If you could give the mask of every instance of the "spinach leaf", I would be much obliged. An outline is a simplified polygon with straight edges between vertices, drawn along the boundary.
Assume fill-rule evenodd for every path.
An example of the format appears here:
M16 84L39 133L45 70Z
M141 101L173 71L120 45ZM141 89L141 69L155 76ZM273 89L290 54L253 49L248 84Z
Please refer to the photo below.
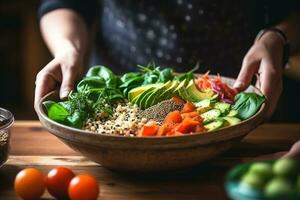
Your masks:
M164 83L168 81L173 79L174 78L173 71L171 68L166 68L162 70L161 70L159 74L159 77L157 82L162 83Z
M124 83L134 78L141 77L142 76L141 73L137 72L128 72L130 73L126 73L121 77L121 81Z
M239 117L244 120L249 118L255 114L263 103L265 102L265 97L257 94L255 93L249 93L244 92L237 94L235 98L235 102L233 106L233 109L237 110L239 114Z
M105 80L106 86L112 88L116 88L118 85L120 81L118 76L117 76L109 69L107 67L98 65L99 66L95 66L91 68L90 68L86 75L86 77L93 77L97 76L103 78Z
M77 86L77 91L80 92L86 91L94 88L101 88L106 87L106 84L104 78L97 76L90 76L92 77L87 77L80 81Z

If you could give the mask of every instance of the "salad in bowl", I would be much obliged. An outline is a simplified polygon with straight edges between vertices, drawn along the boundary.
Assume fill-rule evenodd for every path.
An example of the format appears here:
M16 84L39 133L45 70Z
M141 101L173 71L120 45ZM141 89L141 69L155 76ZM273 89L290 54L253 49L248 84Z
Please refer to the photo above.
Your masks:
M163 68L152 66L139 66L139 72L130 72L120 76L113 73L109 68L102 66L94 66L89 70L84 78L78 83L76 88L69 95L67 100L58 102L50 100L42 102L46 109L48 117L57 122L71 127L81 129L99 134L105 134L137 137L162 136L176 136L199 133L201 134L206 133L226 127L236 125L254 115L265 101L265 96L252 92L244 92L238 93L225 82L222 80L221 76L210 76L208 71L206 74L197 76L193 72L194 70L181 74L176 73L172 68Z

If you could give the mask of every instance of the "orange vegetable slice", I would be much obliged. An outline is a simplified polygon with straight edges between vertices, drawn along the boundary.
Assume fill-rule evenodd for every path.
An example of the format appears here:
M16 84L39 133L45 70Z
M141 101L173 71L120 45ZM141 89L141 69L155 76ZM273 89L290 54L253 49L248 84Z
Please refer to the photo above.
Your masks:
M195 107L191 102L186 102L184 105L183 110L182 108L181 113L187 113L195 111L196 108Z
M147 125L148 124L144 125L142 129L139 131L138 136L156 136L159 128L160 127L156 124L151 124Z
M182 117L179 111L174 111L169 113L168 113L166 117L165 118L164 123L180 123L182 121Z
M176 96L174 96L170 99L174 102L177 103L183 103L184 105L185 101L184 100Z
M186 133L194 132L195 131L197 126L201 124L200 123L199 121L196 121L191 118L188 117L186 118L177 126L175 131L177 131L185 134Z

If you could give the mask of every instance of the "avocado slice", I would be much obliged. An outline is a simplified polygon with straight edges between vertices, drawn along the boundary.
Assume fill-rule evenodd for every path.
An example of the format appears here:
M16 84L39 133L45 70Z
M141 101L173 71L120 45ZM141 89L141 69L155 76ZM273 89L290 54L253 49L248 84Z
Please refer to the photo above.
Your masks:
M239 118L235 117L223 117L223 118L225 121L225 126L232 126L240 123L241 121Z
M238 111L234 109L231 109L227 115L226 116L230 117L234 117L238 116Z
M217 119L221 114L221 111L218 109L214 109L210 110L200 115L203 119L204 120L203 123L206 124L212 121Z
M148 92L155 89L154 87L151 87L149 88L143 92L135 98L133 99L132 103L135 104L137 104L140 108L140 104L141 100L145 97L144 96L148 94Z
M204 99L209 99L213 98L215 94L211 89L205 90L205 92L201 92L196 86L194 82L194 80L190 80L190 81L187 86L187 92L192 99L194 99L194 101L200 101Z
M205 125L203 126L209 131L213 131L223 127L224 123L224 120L220 119L218 119Z
M152 95L155 90L155 88L150 89L152 90L147 91L147 93L142 97L141 98L141 99L138 104L141 109L145 109L146 108L146 104L148 97Z
M156 83L158 84L151 84L145 85L131 89L128 94L128 99L131 103L132 102L134 98L138 96L148 89L154 87L156 88L161 86L164 84L160 83Z
M216 104L215 102L214 108L219 109L221 111L222 115L224 115L228 113L231 107L231 104L230 104L223 102L217 102Z
M161 101L165 100L170 99L173 94L173 92L178 85L179 83L179 81L174 81L170 82L173 83L167 88L166 89L158 98L159 101Z
M186 81L187 80L183 80L183 82L182 80L174 91L174 93L173 91L174 95L180 96L179 91L183 88L185 87Z
M194 99L190 97L188 93L187 92L186 86L188 83L188 81L186 80L184 80L183 87L179 88L178 93L181 98L187 101L194 102Z
M146 101L145 108L151 107L152 106L158 103L159 101L160 103L160 99L156 97L162 96L160 95L168 88L172 85L172 81L169 81L167 82L160 87L155 89L152 93L148 98Z

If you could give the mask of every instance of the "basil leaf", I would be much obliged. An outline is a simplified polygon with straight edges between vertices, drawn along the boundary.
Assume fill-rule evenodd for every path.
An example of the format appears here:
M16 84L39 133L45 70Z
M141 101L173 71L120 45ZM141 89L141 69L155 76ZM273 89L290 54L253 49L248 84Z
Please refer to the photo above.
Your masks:
M84 124L87 117L87 114L85 112L79 111L75 111L72 115L68 116L66 120L66 124L72 127L77 128L82 128L83 124Z
M69 115L69 113L63 106L58 103L55 103L53 104L47 109L48 115L49 118L57 122L64 123L66 119Z
M47 101L46 101L42 103L45 108L46 108L47 112L48 112L48 111L52 105L56 103L56 102L49 100Z

